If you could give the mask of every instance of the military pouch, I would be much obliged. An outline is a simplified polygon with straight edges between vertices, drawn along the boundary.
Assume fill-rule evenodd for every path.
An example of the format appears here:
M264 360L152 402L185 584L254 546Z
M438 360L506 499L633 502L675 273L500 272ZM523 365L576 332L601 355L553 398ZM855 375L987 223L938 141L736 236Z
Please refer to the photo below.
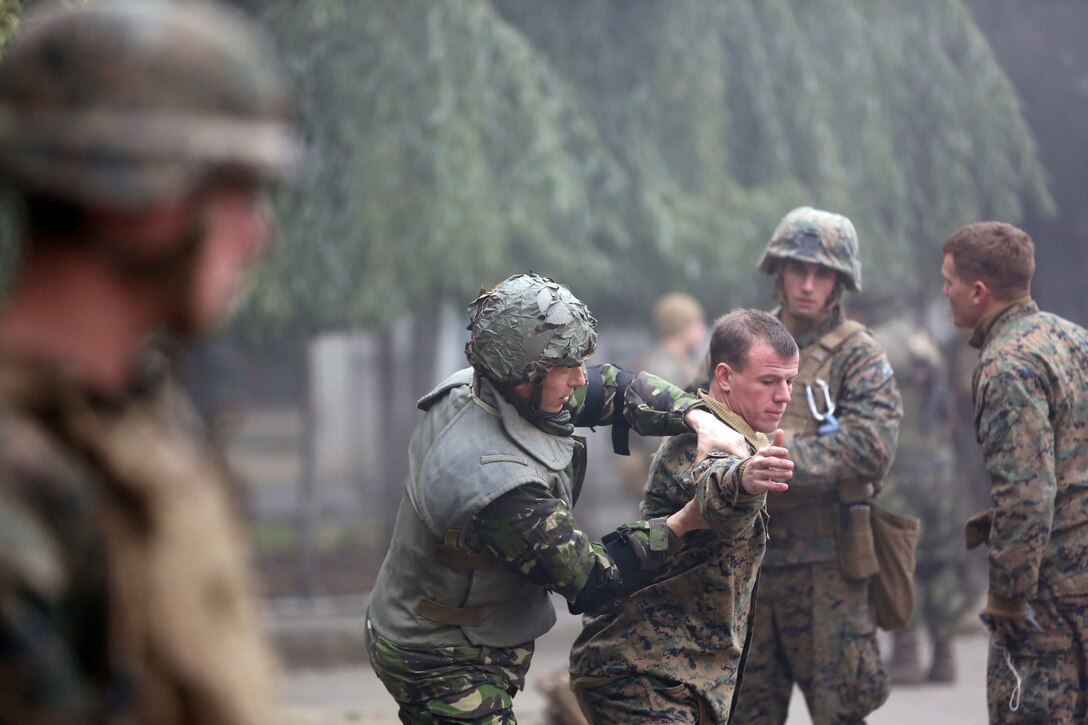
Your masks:
M878 627L889 631L905 627L913 614L914 598L915 551L918 537L920 522L915 518L897 515L873 505L872 510L872 524L874 544L879 567L879 574L875 579L873 589L873 601Z
M870 519L870 505L866 503L842 504L838 507L837 528L838 559L841 573L846 580L858 580L872 576L879 571L874 545L873 532Z

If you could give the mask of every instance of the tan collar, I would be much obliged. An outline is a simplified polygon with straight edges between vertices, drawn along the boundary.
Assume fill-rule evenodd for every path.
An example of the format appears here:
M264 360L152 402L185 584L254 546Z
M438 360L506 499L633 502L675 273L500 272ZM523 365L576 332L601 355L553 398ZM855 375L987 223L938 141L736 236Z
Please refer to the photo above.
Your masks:
M769 445L769 440L765 434L754 430L741 416L733 411L725 404L712 397L706 390L699 389L698 395L712 413L730 427L742 435L753 449L757 451Z
M973 347L977 349L981 348L990 330L997 319L1007 311L1014 306L1030 302L1032 297L1029 294L1008 303L983 315L976 324L968 343Z

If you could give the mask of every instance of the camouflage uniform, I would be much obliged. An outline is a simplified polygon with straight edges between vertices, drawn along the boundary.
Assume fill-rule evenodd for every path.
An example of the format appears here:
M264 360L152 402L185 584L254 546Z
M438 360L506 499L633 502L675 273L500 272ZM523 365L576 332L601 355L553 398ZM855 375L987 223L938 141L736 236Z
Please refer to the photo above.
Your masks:
M597 544L577 529L572 512L585 472L585 440L570 434L569 425L590 426L628 423L638 432L672 435L689 430L682 417L698 399L646 373L634 377L609 364L588 369L589 385L575 389L561 417L542 418L506 399L493 379L470 368L453 375L419 402L426 413L409 446L410 472L389 551L372 593L368 614L368 647L375 672L398 702L403 722L427 722L439 717L488 723L513 722L512 697L523 687L536 639L555 623L548 591L563 595L575 612L643 584L683 544L660 519L627 525ZM541 317L556 317L522 335L519 329L500 331L497 341L483 338L495 330L475 331L468 350L470 360L494 374L499 367L514 375L525 355L517 346L566 325L588 311L563 288L535 275L507 279L534 316L540 299ZM595 334L568 342L554 336L556 355L571 364L591 352ZM518 309L504 300L496 307L495 324L517 326ZM537 366L539 349L528 355Z
M979 320L970 342L981 351L973 382L976 428L991 479L993 506L989 512L989 596L1009 602L1026 603L1033 609L1040 628L1009 649L991 640L988 669L988 702L991 722L1012 723L1044 722L1081 723L1088 721L1088 527L1088 358L1088 331L1040 309L1028 296Z
M953 456L948 404L949 386L942 356L934 338L922 327L904 316L873 328L874 337L888 354L903 401L904 417L900 427L895 461L885 483L881 501L888 509L917 517L922 521L922 530L916 554L916 613L908 629L897 632L890 666L893 681L917 681L927 678L942 681L954 680L954 667L951 655L951 640L970 603L962 588L965 560L961 525L969 513L962 504L966 491L957 490L953 475ZM927 676L919 667L917 635L918 624L928 628L934 651L933 667Z
M685 434L668 439L656 455L642 506L643 517L666 516L681 509L695 494L704 505L710 529L686 535L686 547L663 572L658 582L640 591L616 609L584 617L584 627L571 652L571 679L582 709L593 723L727 722L732 708L748 635L757 576L766 541L766 526L762 515L767 494L747 495L739 486L742 459L727 453L716 453L693 467L697 451L694 434ZM767 445L767 439L722 405L710 409L747 439L751 454Z
M132 278L160 293L149 301L191 312L203 298L193 289L209 279L193 262L206 244L239 242L233 233L214 240L204 230L196 188L245 176L245 191L282 176L296 147L287 121L289 97L261 36L234 14L207 3L94 2L42 4L22 20L0 66L0 173L29 208L22 267L12 292L24 307L2 311L6 333L20 324L23 337L6 335L0 369L0 723L206 723L263 725L277 720L273 656L262 635L246 569L246 548L222 467L196 417L160 361L141 369L138 350L117 352L108 339L26 351L11 339L41 341L43 322L74 310L97 331L114 321ZM162 219L168 205L174 221L195 221L180 245L165 232L144 233L137 250L112 244L120 239L138 246L125 217ZM74 288L50 288L23 273L42 261L47 245L64 246L64 265ZM91 383L87 350L97 345L132 383L125 388ZM173 324L153 311L147 324L125 318L141 335ZM121 220L108 233L93 220L103 210ZM86 302L87 279L99 290L100 308Z
M841 554L838 539L842 528L868 512L867 504L892 462L903 407L887 356L868 332L847 318L837 302L824 323L797 338L801 362L791 401L781 424L795 469L789 492L770 503L769 541L762 568L751 650L744 675L744 691L734 713L733 723L785 723L794 681L800 686L815 725L858 722L884 702L889 694L888 678L879 654L875 617L869 597L870 581L864 570L845 577L841 567L857 564ZM856 231L845 217L803 207L790 212L775 231L759 264L760 271L774 275L783 259L810 261L838 271L847 290L861 291ZM835 403L835 419L815 420L808 401L810 389L819 413ZM825 396L815 377L829 386ZM867 529L867 517L857 530Z
M244 535L235 522L224 471L202 438L196 420L185 400L160 372L150 370L126 399L104 400L69 380L60 371L2 361L0 371L0 625L0 723L152 722L157 723L274 723L273 658L262 637L247 572Z

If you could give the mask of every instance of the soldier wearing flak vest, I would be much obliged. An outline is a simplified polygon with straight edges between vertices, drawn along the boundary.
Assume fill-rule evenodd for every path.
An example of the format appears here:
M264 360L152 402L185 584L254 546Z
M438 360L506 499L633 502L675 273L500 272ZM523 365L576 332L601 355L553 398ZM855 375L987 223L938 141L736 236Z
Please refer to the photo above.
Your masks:
M888 358L861 324L845 319L841 299L843 291L860 292L861 276L857 234L849 218L803 206L788 213L777 226L759 263L759 270L775 277L779 307L774 311L800 346L800 363L791 401L781 422L794 471L789 494L768 501L770 537L762 566L752 643L733 723L747 724L785 723L793 684L800 685L814 724L859 723L887 699L890 684L878 649L876 616L870 597L871 577L877 572L870 528L870 502L893 460L902 406Z
M424 413L409 446L409 473L392 540L368 605L367 636L370 659L379 678L397 701L402 722L516 723L511 700L524 685L536 638L550 629L556 620L549 591L562 595L573 613L609 608L649 582L684 548L684 533L708 526L692 501L674 514L625 525L598 544L579 530L571 512L584 480L586 453L584 439L573 435L574 426L609 425L659 435L708 430L726 445L745 445L740 435L727 428L696 398L650 374L633 375L611 365L584 366L596 347L596 321L585 305L564 286L532 273L513 276L478 297L469 308L468 368L455 373L418 401Z

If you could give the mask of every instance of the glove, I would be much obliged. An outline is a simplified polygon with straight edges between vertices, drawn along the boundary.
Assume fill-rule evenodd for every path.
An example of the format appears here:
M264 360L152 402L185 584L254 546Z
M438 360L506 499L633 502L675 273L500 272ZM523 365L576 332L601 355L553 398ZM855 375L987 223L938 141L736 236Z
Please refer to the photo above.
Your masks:
M1029 603L1016 600L1006 599L990 594L988 598L987 607L980 615L981 620L999 645L1009 649L1015 649L1030 633L1043 631L1036 619L1034 611Z

